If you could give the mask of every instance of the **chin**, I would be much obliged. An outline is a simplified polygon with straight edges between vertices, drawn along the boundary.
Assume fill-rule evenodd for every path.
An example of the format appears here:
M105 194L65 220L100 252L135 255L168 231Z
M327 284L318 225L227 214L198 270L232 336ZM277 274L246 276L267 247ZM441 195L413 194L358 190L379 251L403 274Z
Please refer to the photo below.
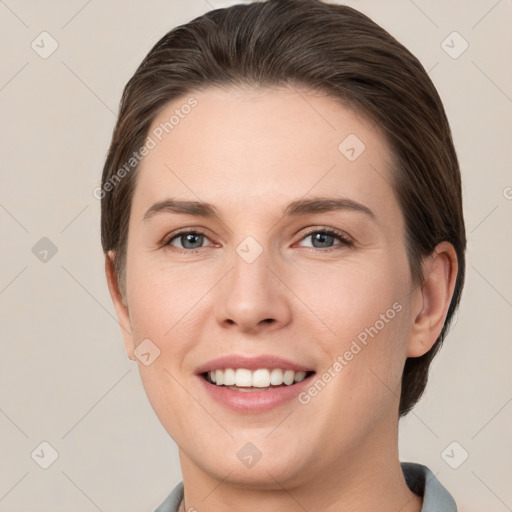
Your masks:
M278 447L264 438L269 431L259 437L247 435L242 439L230 439L217 445L218 449L212 450L211 441L207 441L205 446L196 443L191 447L191 451L181 450L182 464L189 465L183 458L187 459L213 479L220 481L228 482L232 485L246 488L251 487L262 489L275 489L285 482L289 485L293 485L308 477L303 469L311 465L307 454L314 453L314 447L301 446L302 456L295 445L289 441L284 448L281 439Z

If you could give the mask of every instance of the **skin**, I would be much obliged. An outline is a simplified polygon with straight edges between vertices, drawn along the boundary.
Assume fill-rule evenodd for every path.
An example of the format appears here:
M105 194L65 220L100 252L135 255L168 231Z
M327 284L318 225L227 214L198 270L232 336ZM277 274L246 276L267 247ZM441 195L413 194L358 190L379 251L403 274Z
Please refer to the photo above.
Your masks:
M404 220L392 187L392 157L380 128L340 104L337 100L315 92L281 87L256 91L250 88L208 89L193 94L199 104L142 161L133 198L127 248L126 297L121 297L112 264L114 253L106 255L106 273L128 356L134 359L134 348L147 337L160 349L160 356L147 366L137 360L146 393L161 422L178 446L185 490L184 510L195 509L201 512L244 511L421 511L422 499L408 490L400 468L398 453L398 411L401 376L406 357L418 357L430 349L441 331L455 284L457 264L454 248L445 241L423 263L425 280L421 287L412 282L404 242ZM307 405L293 400L268 412L239 414L211 400L194 374L197 366L225 354L275 354L300 363L322 375L344 353L361 331L375 323L396 302L403 308ZM283 218L282 211L293 200L323 196L348 198L370 208L374 217L358 211L346 210ZM205 218L167 212L142 220L152 204L170 197L213 203L221 219ZM367 147L355 161L349 161L337 148L349 134L356 134ZM253 263L247 263L235 250L248 235L254 238L264 251ZM313 227L337 229L354 242L348 246L335 237L320 243L308 233ZM236 454L249 441L263 454L254 467L246 468ZM168 104L153 123L150 132L186 101L185 97ZM174 238L171 246L163 245L181 228L205 232L203 239Z

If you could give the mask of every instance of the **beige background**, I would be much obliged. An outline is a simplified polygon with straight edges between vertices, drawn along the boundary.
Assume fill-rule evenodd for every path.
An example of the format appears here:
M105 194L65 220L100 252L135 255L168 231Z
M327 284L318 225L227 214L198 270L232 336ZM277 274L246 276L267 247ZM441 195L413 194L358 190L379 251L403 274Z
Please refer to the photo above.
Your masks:
M66 1L0 0L0 42L3 50L0 71L1 166L0 223L2 232L0 278L1 337L0 384L0 511L152 511L181 478L176 446L161 427L144 394L135 363L127 359L104 278L99 226L100 205L91 192L98 185L123 86L152 45L169 29L213 8L231 4L214 0ZM401 459L427 464L457 499L460 511L512 511L511 462L512 391L510 365L512 350L510 323L512 316L511 228L512 208L512 67L512 2L508 0L447 1L405 0L386 1L354 0L345 2L361 10L392 33L420 59L440 92L449 116L463 173L466 223L469 242L466 288L457 322L433 366L429 388L423 400L402 423L400 435ZM48 470L39 466L50 461L51 449L42 443L46 440L59 454ZM49 248L46 236L58 250L56 254L40 252ZM59 44L55 52L47 57L52 37ZM466 42L470 47L455 59Z

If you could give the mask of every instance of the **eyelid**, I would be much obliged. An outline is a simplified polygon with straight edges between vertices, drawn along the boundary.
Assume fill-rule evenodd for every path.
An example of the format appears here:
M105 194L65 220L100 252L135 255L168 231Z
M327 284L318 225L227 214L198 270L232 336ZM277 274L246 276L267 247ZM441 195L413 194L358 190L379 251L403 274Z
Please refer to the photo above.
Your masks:
M335 245L324 249L312 247L309 248L319 252L328 252L344 246L347 247L353 247L355 243L354 239L346 233L338 229L326 226L312 226L314 227L309 227L307 231L300 236L299 242L310 236L315 233L325 233L329 235L333 236L339 239L341 243Z
M194 254L203 249L217 245L210 238L207 234L205 229L203 228L186 227L172 233L164 238L164 240L161 245L164 247L170 247L175 251L179 253ZM345 232L328 226L310 226L305 228L307 231L300 236L298 242L302 242L306 238L315 233L324 233L336 237L341 242L331 247L323 248L307 247L315 252L325 253L344 247L353 247L355 243L355 240ZM194 234L203 236L211 242L211 245L194 249L182 249L171 245L171 241L176 239L185 234Z
M161 244L163 247L170 246L170 242L178 238L183 235L188 234L193 234L202 235L215 245L210 239L205 230L202 228L186 227L173 232L170 234L165 236ZM191 252L199 250L199 249L185 249L175 248L179 251L185 252ZM202 247L201 250L206 247Z
M323 225L314 225L316 226L311 226L302 229L306 230L301 236L301 241L305 237L318 232L326 232L335 235L348 241L354 242L354 239L346 232L339 229Z

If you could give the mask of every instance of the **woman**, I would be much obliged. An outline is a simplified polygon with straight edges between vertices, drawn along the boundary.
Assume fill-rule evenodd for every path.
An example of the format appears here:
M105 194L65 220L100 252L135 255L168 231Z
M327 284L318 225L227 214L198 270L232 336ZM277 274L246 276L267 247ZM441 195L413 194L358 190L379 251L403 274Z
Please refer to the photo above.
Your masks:
M102 237L108 283L129 357L137 361L146 393L163 426L178 445L183 479L156 511L301 511L305 510L456 511L455 501L426 466L400 462L398 456L398 420L410 411L424 391L430 363L442 343L462 292L466 246L459 167L444 109L435 88L418 60L382 28L354 9L313 0L270 0L213 11L167 33L151 50L125 88L102 180Z

